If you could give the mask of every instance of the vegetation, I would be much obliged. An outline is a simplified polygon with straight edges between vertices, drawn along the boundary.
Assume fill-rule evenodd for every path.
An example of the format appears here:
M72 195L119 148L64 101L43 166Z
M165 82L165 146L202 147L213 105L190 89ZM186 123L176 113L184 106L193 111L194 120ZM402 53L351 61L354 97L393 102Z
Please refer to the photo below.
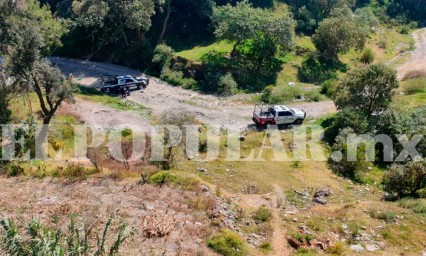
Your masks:
M394 94L399 85L395 71L381 64L373 64L368 66L359 68L352 71L341 81L337 87L335 98L336 107L340 109L350 108L361 111L368 117L375 113L379 113L385 110L391 102Z
M108 245L106 240L110 240L110 234L108 233L111 227L112 221L110 218L106 223L102 234L96 234L96 243L93 238L92 227L86 227L83 229L78 228L73 218L69 223L67 232L57 229L52 229L44 226L37 220L33 220L23 227L19 227L13 220L0 220L0 221L0 247L9 254L14 255L28 255L32 256L45 255L119 255L119 251L125 241L132 236L132 231L125 223L121 223L116 232L113 236L114 242ZM23 228L26 233L21 233Z
M221 255L228 256L242 256L247 254L247 250L243 239L233 232L225 229L215 234L207 240L207 243L210 248Z

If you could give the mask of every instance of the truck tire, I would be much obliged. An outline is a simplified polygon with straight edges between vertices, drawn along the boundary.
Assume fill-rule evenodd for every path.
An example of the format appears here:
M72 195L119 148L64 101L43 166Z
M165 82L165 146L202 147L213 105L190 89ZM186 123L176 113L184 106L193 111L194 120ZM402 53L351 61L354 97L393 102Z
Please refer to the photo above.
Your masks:
M139 85L137 85L136 89L139 90L141 90L141 86Z
M304 120L302 119L298 119L293 123L296 124L302 124Z

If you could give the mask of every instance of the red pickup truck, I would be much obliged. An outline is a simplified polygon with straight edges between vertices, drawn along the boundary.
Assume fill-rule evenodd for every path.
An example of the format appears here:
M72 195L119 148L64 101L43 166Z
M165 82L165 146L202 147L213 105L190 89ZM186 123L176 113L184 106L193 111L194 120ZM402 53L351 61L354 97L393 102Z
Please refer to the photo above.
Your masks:
M290 108L283 105L274 105L260 104L256 104L253 112L253 116L252 120L257 124L261 126L266 127L269 125L279 125L298 124L302 124L306 117L306 112L302 110L294 108Z

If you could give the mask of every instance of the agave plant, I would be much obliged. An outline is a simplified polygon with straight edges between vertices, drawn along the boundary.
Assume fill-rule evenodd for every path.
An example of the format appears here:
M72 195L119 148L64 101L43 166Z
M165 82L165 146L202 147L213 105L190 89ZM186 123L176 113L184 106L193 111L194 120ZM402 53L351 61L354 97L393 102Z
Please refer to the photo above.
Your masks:
M15 223L13 220L9 219L0 220L0 249L9 255L14 256L61 256L65 255L76 256L87 256L91 255L98 256L115 256L119 254L119 249L127 239L133 235L133 230L127 226L125 222L122 222L116 232L114 242L107 248L107 242L112 221L112 219L108 219L104 227L102 234L96 234L96 242L91 239L92 227L85 226L79 229L72 217L69 223L67 232L64 232L60 229L57 230L45 227L37 220L31 221L21 229ZM27 232L21 236L20 232L21 230Z

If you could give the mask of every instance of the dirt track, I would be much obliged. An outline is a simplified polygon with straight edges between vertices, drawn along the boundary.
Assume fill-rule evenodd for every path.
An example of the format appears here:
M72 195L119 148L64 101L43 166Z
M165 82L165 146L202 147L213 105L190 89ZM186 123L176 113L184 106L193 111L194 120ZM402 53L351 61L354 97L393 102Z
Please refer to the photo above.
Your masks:
M416 42L416 49L411 52L411 56L409 60L405 63L397 67L398 77L401 81L404 77L411 72L426 72L426 28L415 31L413 34L413 36Z
M238 129L243 129L252 123L251 120L253 105L239 103L238 98L222 98L210 95L205 95L192 91L169 85L161 80L152 77L151 82L146 90L133 92L129 99L152 109L154 115L159 115L165 111L174 109L187 111L191 113L201 121L210 125L223 125ZM104 63L99 63L54 57L50 59L67 75L72 73L78 83L88 86L94 86L99 83L102 75L109 75L128 74L136 76L142 73L125 67ZM416 41L416 48L411 54L411 58L405 63L397 67L398 73L398 77L401 79L407 74L412 71L422 71L426 72L426 29L417 30L413 35ZM110 109L106 110L111 115L103 115L103 118L96 118L94 114L98 108L93 104L91 111L86 114L84 103L79 101L80 106L76 106L77 112L84 117L82 119L90 120L94 123L104 126L104 123L110 124L111 122L128 123L148 122L148 120L135 121L135 115L131 114L123 115L116 113ZM303 109L308 113L308 117L319 117L327 113L334 113L336 109L332 101L325 101L321 102L310 102L292 103L287 105Z
M251 122L251 118L253 109L253 105L235 103L235 99L220 98L212 95L205 95L192 91L169 85L162 81L156 78L151 78L150 84L146 90L133 92L129 99L152 109L154 115L159 115L165 111L175 109L187 111L192 113L201 121L210 125L224 125L239 129L247 127ZM106 74L111 75L124 74L137 75L141 75L140 72L120 66L102 63L98 63L60 58L55 57L51 59L66 75L72 73L78 83L88 86L94 86L99 83L101 76ZM306 111L310 117L318 117L330 112L334 112L335 108L332 101L323 101L325 102L305 103L293 103L288 105L300 108Z

